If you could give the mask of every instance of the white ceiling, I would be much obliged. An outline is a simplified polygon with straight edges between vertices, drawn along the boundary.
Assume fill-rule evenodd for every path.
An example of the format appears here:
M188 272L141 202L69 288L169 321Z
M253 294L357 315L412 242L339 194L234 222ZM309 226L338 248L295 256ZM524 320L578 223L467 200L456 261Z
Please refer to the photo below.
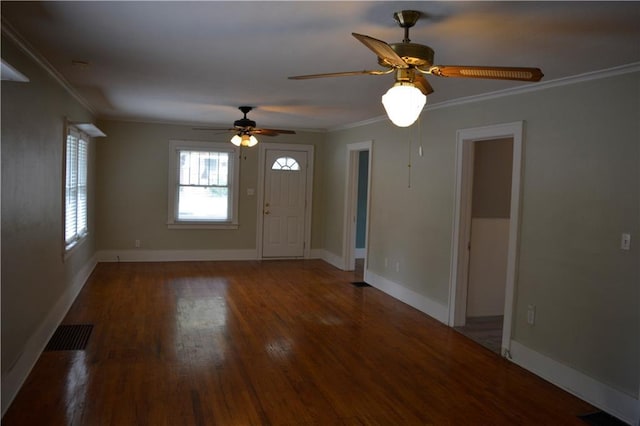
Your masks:
M390 42L401 42L404 31L395 24L393 12L409 8L426 14L409 33L412 42L430 45L435 51L436 65L490 65L540 67L545 75L543 82L580 74L640 62L640 2L392 2L370 1L344 2L272 2L268 1L204 2L1 2L3 26L16 33L45 58L77 91L100 117L230 126L240 115L239 104L258 107L248 115L262 127L300 129L332 129L385 115L379 97L393 84L393 76L356 76L298 81L288 80L286 76L379 68L374 54L350 35L353 31ZM427 102L432 104L532 83L427 77L435 90ZM73 65L73 61L88 61L88 66Z

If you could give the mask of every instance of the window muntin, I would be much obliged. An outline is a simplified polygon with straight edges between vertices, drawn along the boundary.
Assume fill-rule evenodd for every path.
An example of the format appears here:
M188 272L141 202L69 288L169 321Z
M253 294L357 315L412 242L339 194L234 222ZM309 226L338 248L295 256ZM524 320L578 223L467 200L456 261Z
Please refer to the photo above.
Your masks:
M295 171L301 170L297 161L293 157L283 156L285 157L280 157L276 159L272 165L272 170Z
M230 148L229 144L183 141L170 141L170 153L169 212L169 227L237 227L238 172L237 161L238 156L235 147Z
M81 241L88 234L88 223L87 216L88 212L87 203L88 198L87 189L87 174L88 164L89 138L85 135L73 127L69 127L66 140L65 173L65 193L64 216L65 250L68 251Z

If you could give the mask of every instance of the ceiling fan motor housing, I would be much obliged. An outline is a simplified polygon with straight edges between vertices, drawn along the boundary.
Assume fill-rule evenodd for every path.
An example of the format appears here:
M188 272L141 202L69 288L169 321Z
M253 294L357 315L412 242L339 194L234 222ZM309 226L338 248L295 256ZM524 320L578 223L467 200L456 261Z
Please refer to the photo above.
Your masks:
M429 46L413 43L406 43L393 43L389 45L408 65L423 68L432 66L434 61L434 51ZM379 59L379 64L383 66L388 66Z
M256 122L252 120L245 118L234 121L234 127L244 128L251 127L253 128L256 127Z

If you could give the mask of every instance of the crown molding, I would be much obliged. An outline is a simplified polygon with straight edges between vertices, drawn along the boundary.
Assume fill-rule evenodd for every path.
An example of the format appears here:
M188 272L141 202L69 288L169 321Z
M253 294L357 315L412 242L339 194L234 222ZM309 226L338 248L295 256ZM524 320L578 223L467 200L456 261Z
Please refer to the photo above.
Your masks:
M631 63L619 66L551 80L537 83L534 85L516 87L488 93L464 97L427 105L424 110L429 111L472 103L484 101L497 98L544 90L551 88L571 85L589 81L602 79L635 72L640 72L640 62ZM387 116L379 116L370 119L328 129L329 132L344 130L361 127L383 121L388 120Z
M23 37L19 33L3 16L1 19L1 30L2 34L14 42L20 49L40 66L44 70L73 97L92 114L96 115L94 108L82 97L79 94L68 81L64 78L62 74L58 72L50 62L42 55Z

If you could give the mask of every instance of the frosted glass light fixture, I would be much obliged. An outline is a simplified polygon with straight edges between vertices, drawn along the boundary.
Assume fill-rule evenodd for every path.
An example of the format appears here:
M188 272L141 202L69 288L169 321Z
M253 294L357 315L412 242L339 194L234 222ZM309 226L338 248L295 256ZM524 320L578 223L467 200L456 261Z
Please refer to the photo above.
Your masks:
M236 146L243 146L250 147L255 146L258 142L257 138L255 136L247 134L237 134L232 137L231 142L232 143Z
M407 82L396 82L382 97L382 102L388 116L392 123L399 127L407 127L413 124L419 116L426 103L426 97L413 83Z

